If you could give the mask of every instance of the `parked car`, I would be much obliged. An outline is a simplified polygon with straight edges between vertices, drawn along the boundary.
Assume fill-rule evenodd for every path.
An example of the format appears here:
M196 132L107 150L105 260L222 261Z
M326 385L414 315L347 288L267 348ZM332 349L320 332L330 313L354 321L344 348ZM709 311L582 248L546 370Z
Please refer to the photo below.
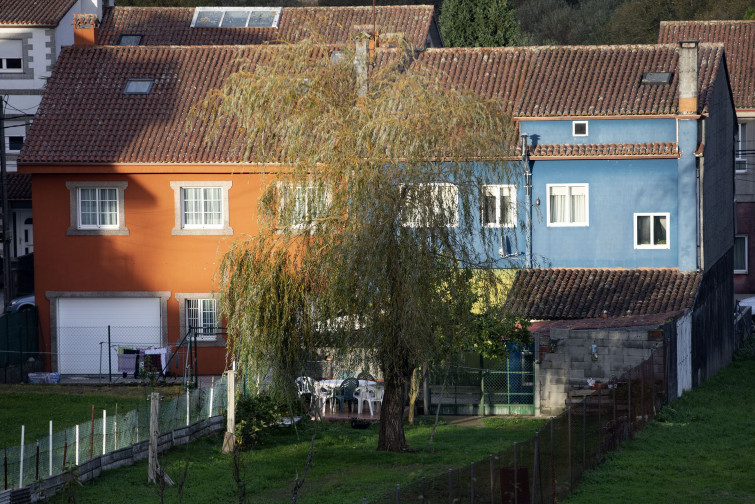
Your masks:
M35 298L34 293L30 295L22 296L16 298L12 300L7 309L8 313L16 312L20 311L34 308L36 306L35 302Z

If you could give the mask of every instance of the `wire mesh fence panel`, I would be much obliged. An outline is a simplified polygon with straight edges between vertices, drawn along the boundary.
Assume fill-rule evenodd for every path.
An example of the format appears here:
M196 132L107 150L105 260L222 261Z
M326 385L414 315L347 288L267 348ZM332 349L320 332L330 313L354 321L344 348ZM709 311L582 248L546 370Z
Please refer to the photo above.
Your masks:
M52 438L48 436L19 445L5 448L2 453L2 479L0 489L19 488L39 479L62 473L70 467L82 464L93 458L149 439L149 403L145 406L123 413L96 411L94 419L54 432ZM211 389L196 389L161 404L159 420L160 434L187 425L187 416L190 423L224 413L227 403L226 379L214 381Z

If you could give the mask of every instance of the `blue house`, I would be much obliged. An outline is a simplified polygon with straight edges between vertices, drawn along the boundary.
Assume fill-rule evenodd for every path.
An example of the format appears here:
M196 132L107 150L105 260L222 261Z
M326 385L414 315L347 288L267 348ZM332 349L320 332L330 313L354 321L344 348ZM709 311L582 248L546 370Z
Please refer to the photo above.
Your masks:
M486 97L500 98L521 132L519 159L511 159L525 170L524 180L497 182L483 188L482 225L502 234L499 254L501 268L524 268L515 281L511 303L519 312L547 325L537 330L543 371L535 381L535 405L552 412L563 406L567 387L588 376L607 380L605 359L590 372L591 365L572 366L571 355L590 355L592 347L622 357L611 367L611 374L622 374L621 365L639 364L656 344L646 336L642 352L636 348L637 337L660 328L666 341L666 366L674 377L668 388L670 399L707 378L728 362L736 345L730 318L733 311L734 181L736 117L723 46L693 42L663 45L456 49L428 50L418 57L451 82ZM567 356L550 354L555 341L569 341ZM635 350L621 351L623 344L615 335L633 335Z

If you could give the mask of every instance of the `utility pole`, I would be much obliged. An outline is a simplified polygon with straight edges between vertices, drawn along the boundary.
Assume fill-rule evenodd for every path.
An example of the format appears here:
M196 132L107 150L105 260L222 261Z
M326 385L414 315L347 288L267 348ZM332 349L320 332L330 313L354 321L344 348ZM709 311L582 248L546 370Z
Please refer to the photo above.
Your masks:
M10 232L9 227L10 211L8 197L5 139L5 100L3 96L0 100L0 132L2 132L2 138L0 138L0 178L2 202L2 240L3 262L3 285L4 301L3 311L7 310L9 304L11 300L11 287L12 281L11 277L10 256Z

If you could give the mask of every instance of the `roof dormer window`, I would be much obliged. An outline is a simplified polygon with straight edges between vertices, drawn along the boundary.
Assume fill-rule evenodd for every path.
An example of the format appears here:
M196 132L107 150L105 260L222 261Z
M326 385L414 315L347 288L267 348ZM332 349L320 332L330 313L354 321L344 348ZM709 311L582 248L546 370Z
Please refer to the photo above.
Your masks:
M154 82L154 79L149 78L147 79L128 79L124 90L124 94L150 94L152 86Z
M118 45L123 46L136 46L140 45L142 38L142 34L120 34Z
M663 72L653 71L651 72L643 72L641 83L643 85L669 85L671 82L673 76L673 72Z
M256 7L196 7L191 25L194 28L277 28L282 9L278 8Z

